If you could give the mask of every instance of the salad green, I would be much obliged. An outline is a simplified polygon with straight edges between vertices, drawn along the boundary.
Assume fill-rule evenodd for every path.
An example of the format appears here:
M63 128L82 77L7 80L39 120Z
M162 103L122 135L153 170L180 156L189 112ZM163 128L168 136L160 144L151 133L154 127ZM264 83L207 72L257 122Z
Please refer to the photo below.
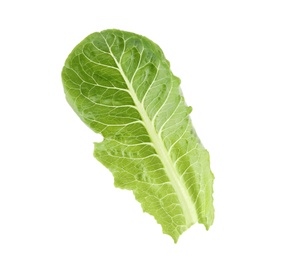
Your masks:
M145 37L132 33L113 29L94 33L90 35L77 45L70 54L65 63L62 73L62 79L67 101L83 122L95 132L103 134L104 140L99 143L95 143L94 156L111 171L114 177L115 186L124 189L132 190L136 198L141 204L144 211L154 216L157 222L162 226L163 232L170 235L176 242L181 234L196 222L204 224L207 230L212 224L214 218L213 197L213 175L210 168L209 155L208 151L204 148L193 127L189 115L192 109L186 105L180 87L180 79L173 75L168 62L159 46Z

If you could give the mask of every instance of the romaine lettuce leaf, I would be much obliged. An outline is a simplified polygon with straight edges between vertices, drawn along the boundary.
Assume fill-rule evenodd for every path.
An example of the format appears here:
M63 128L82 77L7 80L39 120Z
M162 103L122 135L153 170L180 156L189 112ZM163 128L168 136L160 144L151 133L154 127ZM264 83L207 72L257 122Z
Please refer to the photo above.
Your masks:
M101 133L105 139L101 142L95 143L94 156L113 173L115 186L124 189L132 190L136 198L141 204L144 211L154 216L157 222L161 224L164 233L169 234L176 242L181 234L196 222L204 223L207 230L213 222L214 214L212 194L213 175L210 169L209 155L197 136L189 116L191 108L186 105L180 87L180 79L173 75L168 62L159 46L145 37L133 33L116 30L106 30L99 33L93 33L76 46L67 59L62 72L62 78L67 101L84 123L97 133Z

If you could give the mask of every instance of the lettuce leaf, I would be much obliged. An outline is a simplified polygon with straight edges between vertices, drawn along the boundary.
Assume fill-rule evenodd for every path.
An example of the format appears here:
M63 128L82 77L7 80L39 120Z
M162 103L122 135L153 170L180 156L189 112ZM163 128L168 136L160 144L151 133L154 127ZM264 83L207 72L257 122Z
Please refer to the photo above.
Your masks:
M170 235L176 243L181 234L196 222L203 223L207 230L213 222L214 214L212 194L213 190L213 175L210 169L209 154L200 141L193 127L189 115L192 109L186 105L180 87L180 79L173 75L170 69L170 65L159 46L145 37L132 33L113 29L91 34L75 47L67 59L62 72L62 79L67 101L84 123L97 133L101 133L105 139L101 142L95 143L94 156L113 173L115 187L132 190L136 198L141 204L144 211L154 216L156 220L162 227L164 233Z

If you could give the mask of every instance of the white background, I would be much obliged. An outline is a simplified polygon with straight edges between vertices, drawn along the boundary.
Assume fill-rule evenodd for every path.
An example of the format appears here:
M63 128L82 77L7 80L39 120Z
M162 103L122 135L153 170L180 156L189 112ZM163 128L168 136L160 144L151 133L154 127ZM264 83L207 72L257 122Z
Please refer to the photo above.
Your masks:
M0 5L1 46L0 119L0 259L57 259L208 259L297 259L297 180L297 123L297 6L296 1L279 0L219 1L106 1L32 1L3 1ZM150 215L144 214L130 192L114 188L111 174L93 158L93 142L101 139L80 121L65 100L60 75L64 61L74 46L90 33L114 27L144 35L158 43L171 63L173 72L182 79L182 88L188 104L193 106L192 120L201 139L211 154L211 165L216 178L214 188L216 215L214 224L208 232L200 225L195 225L181 236L177 244L167 235L162 234L161 228Z

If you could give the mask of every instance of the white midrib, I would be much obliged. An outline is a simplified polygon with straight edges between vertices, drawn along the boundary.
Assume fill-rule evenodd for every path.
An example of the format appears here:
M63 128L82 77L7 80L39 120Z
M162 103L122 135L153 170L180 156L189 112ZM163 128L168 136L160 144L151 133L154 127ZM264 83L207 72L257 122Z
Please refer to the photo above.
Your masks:
M197 222L197 215L196 211L195 206L189 194L187 189L184 184L182 179L179 174L165 146L163 141L160 137L156 131L154 126L147 113L143 105L139 100L133 88L131 83L126 76L120 64L113 55L112 55L127 86L131 96L143 120L145 126L147 130L155 149L163 164L166 173L177 195L181 205L187 226L189 226Z

